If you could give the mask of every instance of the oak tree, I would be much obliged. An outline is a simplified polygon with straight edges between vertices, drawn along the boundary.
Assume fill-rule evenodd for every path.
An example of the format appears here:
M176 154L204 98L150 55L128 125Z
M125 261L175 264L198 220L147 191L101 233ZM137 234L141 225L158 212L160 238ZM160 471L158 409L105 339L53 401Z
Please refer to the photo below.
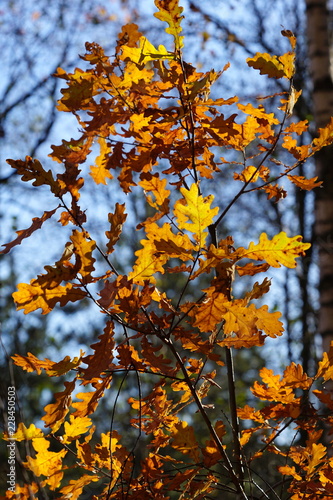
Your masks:
M44 430L26 422L4 437L10 440L31 442L34 452L26 456L25 467L32 475L32 481L9 489L5 498L37 498L41 492L51 492L55 499L77 498L89 491L90 498L161 498L214 498L223 492L231 498L274 498L313 499L330 497L333 490L333 466L328 447L321 442L323 425L331 426L331 417L322 411L323 405L332 410L333 402L322 384L332 378L332 348L324 355L312 377L299 365L291 362L280 375L265 366L253 381L251 404L237 402L237 388L233 366L233 350L250 350L263 346L269 337L278 347L284 330L280 312L274 311L263 301L272 283L266 272L272 268L294 268L311 245L300 237L281 231L270 238L265 231L241 247L232 235L221 236L219 229L237 203L257 190L277 203L287 195L288 183L306 191L321 185L323 180L299 175L299 168L311 157L333 142L333 119L317 131L315 139L306 141L309 122L294 120L293 109L302 91L294 87L296 36L285 28L280 34L288 40L290 49L284 54L258 53L246 60L249 66L267 77L286 81L289 89L278 96L258 96L257 106L233 96L211 97L211 88L229 67L202 72L183 58L182 9L177 1L155 0L157 18L166 24L174 47L157 46L142 35L134 23L123 26L112 58L96 43L86 43L86 69L76 68L72 74L58 68L55 76L65 82L57 109L75 115L80 128L80 137L52 147L51 158L56 162L56 173L46 169L37 159L28 156L23 160L7 160L24 182L31 182L35 189L47 187L55 201L53 208L33 218L30 227L18 231L15 239L4 246L4 255L30 237L50 219L57 217L59 234L68 234L68 239L57 261L27 283L19 283L13 297L18 310L47 314L72 302L79 308L82 301L90 300L105 318L104 329L87 351L55 360L40 359L32 353L13 356L14 363L26 371L53 377L67 375L63 390L54 394L54 402L44 407ZM87 230L90 209L82 206L81 195L85 182L123 192L126 201L105 209L109 229L102 234ZM126 274L118 271L113 259L130 219L134 219L143 237ZM116 409L122 385L115 387L117 376L133 379L135 388L128 399L128 427L136 431L131 442L117 430ZM220 172L232 168L236 195L226 205L223 194L215 197L209 192L209 182L221 182ZM108 430L97 435L94 420L101 403L113 391L117 392ZM221 417L213 420L208 395L228 379L229 406L218 407ZM259 460L277 457L278 484L260 475ZM137 192L150 209L143 220L136 220L129 199ZM254 280L243 295L236 292L235 285L250 276ZM168 275L179 277L172 292L163 285ZM274 153L279 144L287 151L286 161L276 160ZM266 102L280 98L276 111L268 113ZM238 153L241 161L229 163L228 150ZM307 435L304 445L297 445L297 436L301 431ZM145 451L139 465L136 458L143 446ZM288 446L281 445L281 436L287 436ZM86 164L91 164L89 175L83 175Z

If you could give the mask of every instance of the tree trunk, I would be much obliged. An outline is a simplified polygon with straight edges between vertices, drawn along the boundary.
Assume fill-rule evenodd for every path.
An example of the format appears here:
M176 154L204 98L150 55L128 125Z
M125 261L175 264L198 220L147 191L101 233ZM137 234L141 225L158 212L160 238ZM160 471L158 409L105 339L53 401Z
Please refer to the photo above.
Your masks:
M318 333L322 336L323 350L328 351L330 343L333 339L333 147L331 146L322 150L315 158L316 175L324 182L323 187L316 190L315 219L315 236L318 253L319 275L319 300ZM313 97L313 111L316 127L324 127L333 115L333 88L330 59L329 14L327 6L327 0L306 0L308 51Z

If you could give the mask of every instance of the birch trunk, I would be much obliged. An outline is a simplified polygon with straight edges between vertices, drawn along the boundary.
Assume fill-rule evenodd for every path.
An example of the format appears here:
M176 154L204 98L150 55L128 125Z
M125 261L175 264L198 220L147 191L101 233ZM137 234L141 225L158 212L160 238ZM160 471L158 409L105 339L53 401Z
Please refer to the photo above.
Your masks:
M317 188L315 210L315 237L318 250L319 278L319 299L318 332L321 336L324 351L328 351L330 343L333 339L333 146L326 148L315 157L316 175L324 182L322 190ZM317 128L325 126L333 115L333 88L330 59L329 20L327 5L327 0L306 0L308 51L313 97L313 113Z

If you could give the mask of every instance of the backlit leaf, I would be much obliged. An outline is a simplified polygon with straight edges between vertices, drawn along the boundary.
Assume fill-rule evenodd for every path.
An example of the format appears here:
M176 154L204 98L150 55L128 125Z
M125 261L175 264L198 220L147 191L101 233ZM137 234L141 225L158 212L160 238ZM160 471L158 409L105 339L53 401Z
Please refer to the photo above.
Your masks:
M266 261L271 267L280 267L281 264L288 268L292 268L296 267L295 258L305 255L305 251L311 246L310 243L302 243L302 237L300 236L288 237L285 232L281 232L273 237L270 241L265 233L261 233L258 245L252 242L251 242L247 250L245 249L239 249L236 253L238 258L247 258L262 261Z
M219 210L218 207L210 208L210 206L214 199L214 195L210 195L204 198L199 194L198 186L196 184L192 184L190 190L183 188L179 189L183 195L183 199L177 201L175 205L174 210L177 220L178 227L181 229L185 229L193 233L196 240L200 246L204 246L208 234L207 227L213 223L213 219Z
M168 23L169 27L165 31L173 36L176 50L179 50L183 47L184 43L183 41L184 37L179 35L182 31L181 22L184 16L182 16L183 8L179 4L179 0L155 0L155 4L159 11L153 15L159 19Z
M13 297L17 307L17 310L23 309L25 315L40 308L42 310L42 314L48 314L55 306L58 302L62 306L66 305L69 302L74 302L82 299L86 297L86 292L73 286L72 284L68 283L64 286L58 286L51 289L46 289L37 284L35 279L28 284L22 283L18 284L18 291L13 293Z
M51 211L45 211L42 217L36 217L32 219L33 223L28 229L16 231L18 237L10 243L3 245L6 248L0 252L4 254L9 252L14 246L21 244L23 239L31 236L36 230L40 229L44 222L50 218L56 212L59 207Z

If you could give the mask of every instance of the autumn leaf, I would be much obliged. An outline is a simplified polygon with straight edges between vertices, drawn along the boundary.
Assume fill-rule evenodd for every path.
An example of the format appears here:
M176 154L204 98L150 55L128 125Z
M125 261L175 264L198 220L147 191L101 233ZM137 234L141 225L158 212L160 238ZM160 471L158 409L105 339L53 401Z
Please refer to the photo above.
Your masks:
M307 179L303 176L291 175L287 175L288 179L296 185L296 186L308 191L320 186L323 184L323 181L319 181L317 182L318 177Z
M61 189L59 184L53 177L51 170L45 171L41 164L37 159L33 159L28 155L25 160L26 161L8 159L7 161L11 166L11 167L16 169L17 173L22 176L22 181L26 182L31 180L35 181L31 184L34 186L48 185L50 188L52 193L56 196L59 194Z
M195 437L194 431L192 426L188 425L188 423L184 421L179 421L170 429L172 437L172 444L173 448L185 454L188 454L197 464L199 460L199 446L197 441Z
M146 196L149 205L158 210L160 210L164 213L168 213L169 209L169 199L170 191L166 189L167 181L166 179L161 179L157 173L153 175L149 172L143 172L140 176L141 180L139 181L139 185L143 188L145 192L151 192L155 198L155 202L150 195Z
M55 363L48 359L40 360L35 356L29 352L27 356L23 356L16 354L12 357L13 361L17 366L21 366L25 371L30 372L36 371L38 375L42 373L42 369L46 370L51 368Z
M73 413L73 417L77 418L86 416L93 413L96 409L99 401L101 397L103 397L105 390L108 389L112 379L112 375L104 378L101 382L94 382L93 385L96 390L88 392L83 392L76 394L76 399L80 400L82 401L73 402L71 406L77 410Z
M104 137L100 137L98 140L100 147L100 154L95 161L95 165L90 167L90 174L96 184L102 184L107 185L107 179L112 179L113 177L111 173L109 168L107 168L108 157L112 151L111 147L107 141Z
M35 216L32 220L32 225L28 229L16 231L18 237L10 243L3 245L6 248L0 252L0 253L5 254L9 252L14 246L21 244L23 239L30 237L36 230L40 229L45 221L52 217L53 214L58 210L59 206L53 210L44 212L42 217L39 218Z
M14 439L16 441L21 442L19 441L31 440L36 438L40 438L44 437L44 435L41 429L35 428L37 427L33 424L29 424L31 425L27 428L23 422L19 422L16 432L10 436L10 439Z
M114 246L119 239L122 231L123 225L125 223L127 216L125 212L125 204L115 203L115 213L108 213L108 220L111 225L110 230L105 232L105 234L108 240L107 243L107 253L109 254L114 251Z
M96 247L95 241L91 240L87 232L83 231L73 230L72 234L70 238L74 246L74 251L78 264L78 268L77 272L82 276L84 282L88 282L91 277L91 273L95 270L93 265L96 260L92 257L92 253Z
M112 361L113 357L113 351L115 346L113 326L114 326L110 320L106 325L102 334L98 337L99 341L91 345L91 348L95 351L94 354L86 356L81 360L87 365L87 368L81 368L81 372L82 372L85 379L88 380L100 377L103 372L106 371Z
M36 477L45 476L44 484L48 484L51 490L54 491L60 484L64 474L62 467L62 460L67 454L66 448L58 452L54 452L47 450L50 446L50 441L44 438L34 438L32 441L33 446L36 453L36 458L29 457L28 455L26 464Z
M183 41L184 37L179 35L182 31L181 22L184 16L182 16L183 8L179 4L179 0L155 0L155 4L159 11L160 12L154 13L154 16L159 19L168 23L169 27L165 31L174 37L175 48L177 52L179 50L183 47L184 43Z
M218 207L210 208L210 206L214 199L213 195L210 195L204 198L199 194L199 190L197 184L192 184L190 190L183 188L180 189L183 198L177 201L175 205L174 210L177 220L178 227L181 229L185 229L193 233L196 240L200 246L204 246L208 233L207 228L213 223L213 219L218 212Z
M64 432L63 443L68 444L77 439L87 432L92 423L91 419L87 416L83 417L78 417L76 418L70 415L70 422L64 422Z
M295 258L305 255L305 251L311 246L310 243L301 243L302 237L300 236L288 237L285 232L281 232L273 237L270 241L265 233L261 234L258 244L251 242L247 250L242 248L237 250L236 251L235 255L238 259L245 258L262 261L266 261L271 267L281 267L281 264L288 268L292 268L296 267Z
M139 47L135 47L123 46L121 58L124 60L129 59L133 62L139 65L144 65L148 62L160 59L170 59L174 57L173 54L168 52L166 48L162 45L159 45L157 49L146 37L142 36L141 35Z
M63 495L59 498L64 500L69 498L72 500L77 500L80 496L85 486L91 484L92 482L96 482L100 480L99 476L93 475L84 474L78 479L74 480L70 480L68 485L63 487L60 491Z
M267 53L258 53L252 58L247 58L247 64L255 69L259 69L261 75L266 75L270 78L274 78L278 79L283 77L291 80L295 70L294 65L295 55L293 52L289 52L279 57L274 55L272 56Z
M65 419L66 416L69 411L69 407L72 399L71 395L75 387L76 378L71 382L64 382L65 390L61 392L53 394L57 402L48 405L44 407L45 415L41 418L45 423L45 427L51 427L53 432L57 431Z
M39 285L36 280L32 280L29 284L22 283L18 284L18 291L13 293L13 298L16 304L18 310L23 309L25 315L40 308L42 310L42 314L48 314L55 306L58 302L62 307L69 302L73 302L81 300L87 296L86 292L68 283L64 286L57 286L51 289L46 289Z

